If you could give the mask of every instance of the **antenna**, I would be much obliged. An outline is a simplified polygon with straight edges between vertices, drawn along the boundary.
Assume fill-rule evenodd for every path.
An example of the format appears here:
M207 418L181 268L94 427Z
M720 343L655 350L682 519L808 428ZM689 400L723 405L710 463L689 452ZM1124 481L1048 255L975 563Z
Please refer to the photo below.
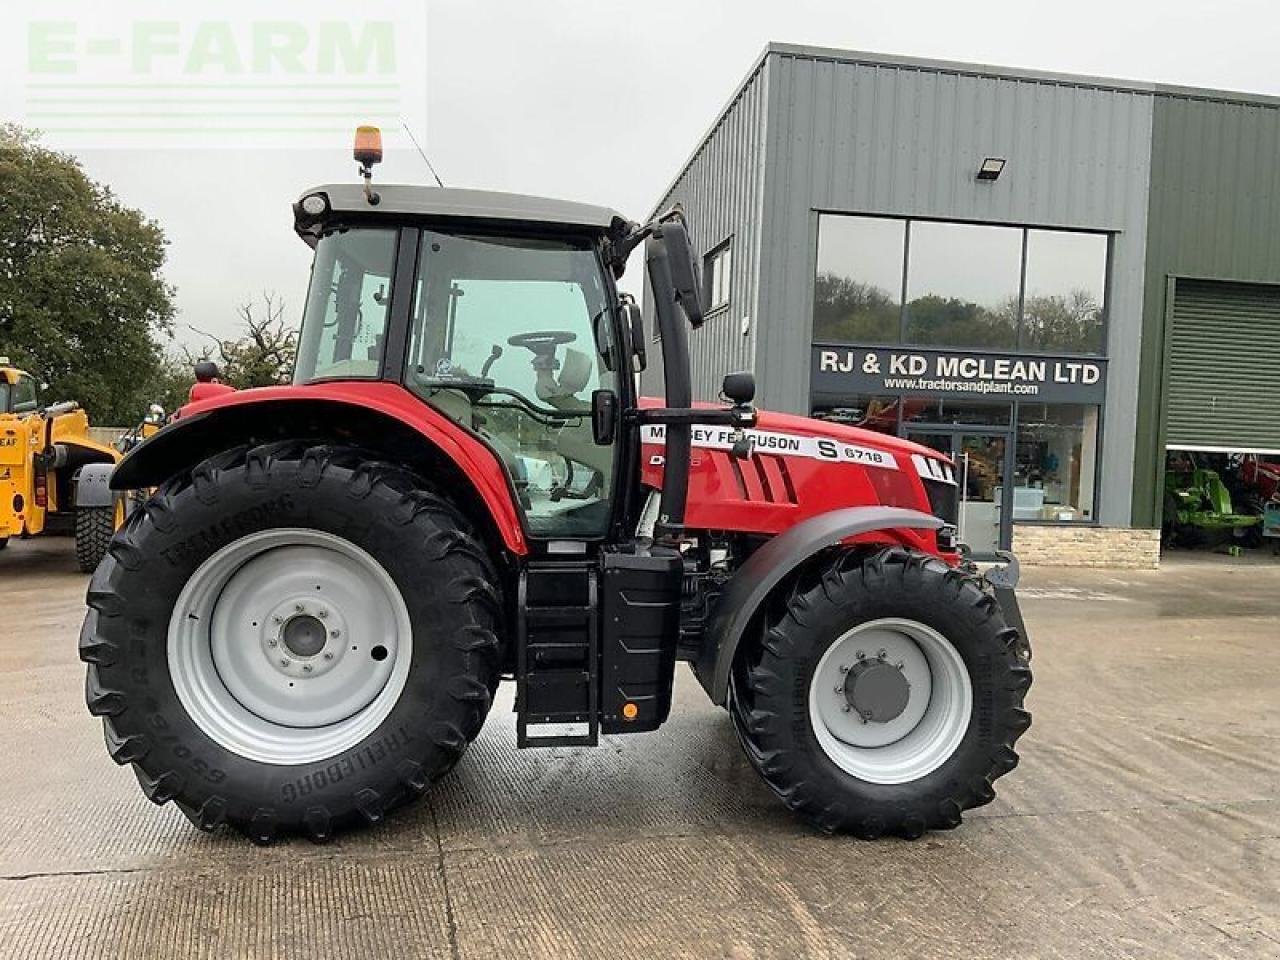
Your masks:
M444 185L407 123L402 117L401 123L410 139L427 166L436 182L438 187L444 188Z

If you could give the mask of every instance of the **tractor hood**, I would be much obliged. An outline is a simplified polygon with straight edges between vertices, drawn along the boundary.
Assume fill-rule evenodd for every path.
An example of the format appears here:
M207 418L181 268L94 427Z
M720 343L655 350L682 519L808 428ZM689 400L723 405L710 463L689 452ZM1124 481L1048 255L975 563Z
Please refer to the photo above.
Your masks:
M734 430L721 426L693 426L685 526L691 528L775 535L811 517L852 506L881 506L908 509L940 517L947 523L955 523L956 478L951 460L936 451L902 438L855 427L787 414L759 410L757 426L746 433L752 444L750 457L734 456ZM665 468L665 429L658 424L642 427L644 485L661 489ZM933 531L906 531L902 536L921 538L907 545L934 553ZM645 398L641 406L661 407L661 401Z

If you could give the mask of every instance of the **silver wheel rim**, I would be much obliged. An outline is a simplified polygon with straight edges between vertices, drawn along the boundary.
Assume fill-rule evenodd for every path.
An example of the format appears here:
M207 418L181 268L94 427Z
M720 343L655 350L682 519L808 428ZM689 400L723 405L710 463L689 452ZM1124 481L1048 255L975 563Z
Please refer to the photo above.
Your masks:
M860 624L839 637L822 656L813 675L809 693L810 722L819 745L830 760L851 776L873 783L898 784L918 780L940 767L958 748L969 726L973 700L970 675L958 651L941 633L915 620L884 618ZM898 671L907 684L905 704L897 715L886 721L868 719L853 708L845 689L850 670L857 670L859 664L885 664Z
M222 548L202 563L184 586L170 618L167 648L169 671L177 696L191 719L215 742L240 756L267 764L297 765L326 759L353 747L377 729L398 701L407 680L412 652L412 632L407 607L391 576L371 555L345 539L315 529L283 528L253 533Z

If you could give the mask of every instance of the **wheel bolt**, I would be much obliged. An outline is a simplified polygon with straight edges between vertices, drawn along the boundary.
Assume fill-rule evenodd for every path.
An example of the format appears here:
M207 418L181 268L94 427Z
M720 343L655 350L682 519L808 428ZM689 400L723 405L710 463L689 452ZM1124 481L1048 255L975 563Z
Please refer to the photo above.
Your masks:
M296 613L302 613L304 609L303 605L299 604L295 604L294 609Z
M866 660L866 655L864 651L858 650L856 653L856 658L860 661Z
M851 708L848 704L844 704L841 708L843 712L850 712Z
M844 694L844 686L836 686L833 691L837 694Z
M341 634L340 631L335 629L330 634L331 638L335 639L339 638Z
M849 665L845 665L841 664L839 668L839 672L843 674L848 673L850 669Z
M323 654L323 658L328 661L332 661L335 655L331 652L326 652Z
M278 625L283 623L283 618L277 615L273 617L273 622Z
M277 646L278 642L276 639L272 638L267 640L268 646L273 648Z
M328 611L324 609L317 610L316 616L320 619L326 619L328 615Z
M286 668L290 666L290 661L286 658L282 658L280 661L280 665Z
M887 659L887 652L883 647L878 651L877 656L879 660L883 661Z
M308 673L312 672L313 668L311 664L304 664L302 668L304 672Z

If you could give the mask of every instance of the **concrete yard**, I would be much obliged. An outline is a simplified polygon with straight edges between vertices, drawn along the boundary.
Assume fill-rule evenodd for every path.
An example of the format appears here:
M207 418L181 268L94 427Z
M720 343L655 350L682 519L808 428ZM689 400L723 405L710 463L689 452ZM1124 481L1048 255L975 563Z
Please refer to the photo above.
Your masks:
M509 684L472 751L429 800L395 814L382 826L319 847L299 839L259 849L234 834L200 834L173 807L155 808L103 750L100 723L85 712L76 643L86 577L75 573L70 540L12 542L0 562L0 958L144 958L659 957L1280 957L1280 563L1180 556L1153 573L1032 569L1021 592L1035 644L1032 729L1019 743L1022 766L999 783L996 803L970 813L959 829L918 840L867 842L817 835L790 817L746 765L725 714L712 708L683 667L672 721L656 734L610 738L596 750L515 751Z

